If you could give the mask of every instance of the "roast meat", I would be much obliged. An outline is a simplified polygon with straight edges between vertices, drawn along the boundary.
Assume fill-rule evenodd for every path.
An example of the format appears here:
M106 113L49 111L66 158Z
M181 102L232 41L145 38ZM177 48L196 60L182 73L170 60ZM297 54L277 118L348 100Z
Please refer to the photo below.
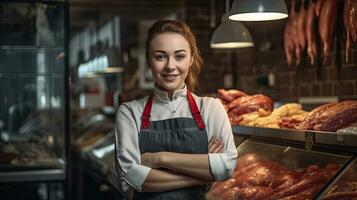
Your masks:
M222 89L218 89L219 98L223 100L224 102L228 103L240 97L247 96L247 94L239 90L234 89L228 90Z
M335 131L341 128L347 127L349 124L357 122L357 101L348 100L337 103L332 103L326 104L316 108L310 112L308 116L297 126L297 129L309 130L326 131Z
M266 111L272 111L273 109L273 102L271 98L262 94L255 94L257 95L245 96L241 97L233 101L227 105L230 113L231 111L234 115L238 116L243 114L252 112L257 111L258 111L260 107Z

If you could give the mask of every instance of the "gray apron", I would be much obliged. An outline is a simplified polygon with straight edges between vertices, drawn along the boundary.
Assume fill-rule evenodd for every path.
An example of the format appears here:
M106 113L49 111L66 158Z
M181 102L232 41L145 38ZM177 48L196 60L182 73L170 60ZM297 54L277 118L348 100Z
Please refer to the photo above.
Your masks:
M199 154L208 154L208 137L200 114L197 108L196 102L194 101L190 92L188 90L188 99L191 112L194 118L176 118L157 121L142 122L142 128L139 135L139 139L140 153L142 154L148 152L158 152L162 151L182 153ZM204 199L206 190L206 186L197 186L195 187L191 187L175 190L164 192L134 192L134 199L155 200L195 200ZM143 121L149 121L152 102L152 95L146 104L142 118Z

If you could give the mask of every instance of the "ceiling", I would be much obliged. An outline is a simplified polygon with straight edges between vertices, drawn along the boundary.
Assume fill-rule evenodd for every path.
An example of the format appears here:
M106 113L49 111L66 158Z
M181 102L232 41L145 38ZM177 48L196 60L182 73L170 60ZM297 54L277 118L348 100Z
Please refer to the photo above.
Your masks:
M102 24L111 19L115 15L119 15L122 21L126 21L128 23L132 22L135 23L140 19L147 19L164 17L174 12L177 12L184 9L184 0L69 0L70 10L70 26L72 34L82 30L89 25L94 23L98 25Z

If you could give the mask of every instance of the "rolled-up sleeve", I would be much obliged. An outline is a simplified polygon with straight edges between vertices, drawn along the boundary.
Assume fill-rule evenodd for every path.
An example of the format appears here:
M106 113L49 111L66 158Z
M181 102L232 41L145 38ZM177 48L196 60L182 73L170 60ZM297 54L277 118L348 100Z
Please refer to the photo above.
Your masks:
M126 192L132 188L135 190L140 191L143 184L148 175L151 168L141 165L141 158L139 146L138 141L138 131L134 117L133 112L129 104L122 104L117 111L115 127L116 152L116 156L117 168L118 174L121 179L121 186L123 191Z
M211 171L215 181L219 181L224 180L230 178L235 168L237 158L238 154L237 149L234 142L234 137L232 131L231 125L228 118L227 114L222 104L219 100L215 99L210 104L209 109L205 112L205 116L208 129L208 133L209 139L214 136L222 138L224 142L224 153L209 153L209 160Z

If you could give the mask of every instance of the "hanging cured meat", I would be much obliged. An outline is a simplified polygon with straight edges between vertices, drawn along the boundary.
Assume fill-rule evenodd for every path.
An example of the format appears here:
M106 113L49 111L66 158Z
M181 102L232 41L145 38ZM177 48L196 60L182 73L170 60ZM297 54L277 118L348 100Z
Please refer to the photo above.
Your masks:
M344 23L346 31L347 36L346 39L346 62L350 61L349 60L349 51L351 44L351 39L352 37L352 42L356 42L357 40L357 0L347 0L345 1L344 10Z
M311 66L312 65L313 65L315 61L315 59L317 55L317 48L316 44L315 31L314 29L315 25L316 11L317 3L315 3L311 0L310 0L306 15L305 27L305 31L307 40L307 53L310 59Z
M320 14L322 6L325 1L326 0L313 0L313 1L315 4L315 15L318 17Z
M284 32L284 49L287 62L288 65L291 65L294 57L294 44L291 38L292 37L291 28L292 23L291 22L291 15L290 18L288 22L286 24Z
M333 46L333 40L335 33L337 17L337 14L338 0L324 0L319 17L319 33L322 41L323 47L323 57L324 55L323 63L326 64L328 59L328 55L329 55Z
M304 1L302 0L301 3L301 5L298 13L297 14L297 31L298 37L297 37L300 50L302 51L305 49L306 45L306 30L305 32L306 26L305 26L307 11L305 7Z
M284 32L284 48L287 61L288 65L292 64L294 57L296 60L296 65L300 64L301 58L301 47L299 41L298 32L299 34L298 18L298 14L296 11L296 1L292 0L288 22L286 24Z

